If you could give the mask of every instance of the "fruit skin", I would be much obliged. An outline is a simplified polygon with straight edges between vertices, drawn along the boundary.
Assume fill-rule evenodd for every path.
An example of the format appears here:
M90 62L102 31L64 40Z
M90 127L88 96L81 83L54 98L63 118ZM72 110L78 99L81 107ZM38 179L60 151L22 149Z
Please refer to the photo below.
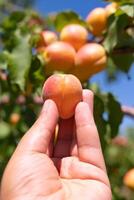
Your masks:
M112 139L112 144L123 147L127 147L128 145L128 141L127 137L119 135L117 136L116 137Z
M88 38L88 33L87 29L82 26L83 25L75 24L68 24L70 25L66 25L61 31L60 36L60 40L65 41L63 42L68 42L70 44L74 47L76 51L79 49L87 42Z
M58 38L55 32L50 31L46 30L48 31L42 31L40 34L40 38L37 45L38 47L42 47L47 46L58 40Z
M134 190L134 168L133 168L128 171L126 173L123 179L123 181L124 185Z
M55 71L60 71L65 73L69 71L68 70L74 67L75 61L75 55L76 53L74 48L69 44L65 42L59 41L57 41L47 47L46 48L43 54L43 57L45 61L46 73L48 75L52 74Z
M95 43L89 43L85 45L77 52L75 59L75 68L70 71L70 73L74 74L76 76L83 82L83 81L87 81L89 77L101 71L106 67L107 59L106 53L105 50L102 45Z
M64 119L67 119L73 116L74 114L76 105L81 101L82 101L82 87L80 81L74 76L70 74L54 74L48 78L44 84L42 92L43 100L49 99L53 100L56 104L59 112L59 116Z
M107 21L107 17L106 10L103 8L96 8L92 10L88 15L86 19L88 26L89 24L90 31L93 35L97 36L101 36L102 35L104 30L106 29Z
M10 116L10 123L14 125L16 125L20 120L20 114L18 113L12 113Z
M114 3L108 4L105 8L107 17L108 17L114 13L115 13L118 7L118 4L116 2L112 2Z

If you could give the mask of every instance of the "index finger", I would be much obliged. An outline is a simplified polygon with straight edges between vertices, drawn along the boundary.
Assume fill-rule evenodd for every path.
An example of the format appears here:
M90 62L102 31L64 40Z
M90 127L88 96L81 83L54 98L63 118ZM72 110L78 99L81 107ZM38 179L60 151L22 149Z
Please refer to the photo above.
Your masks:
M106 170L105 168L105 164L102 152L101 147L99 136L96 125L95 124L93 116L93 113L89 107L88 103L82 102L77 105L75 114L76 128L77 141L78 149L78 156L81 161L89 163L98 167L104 170Z

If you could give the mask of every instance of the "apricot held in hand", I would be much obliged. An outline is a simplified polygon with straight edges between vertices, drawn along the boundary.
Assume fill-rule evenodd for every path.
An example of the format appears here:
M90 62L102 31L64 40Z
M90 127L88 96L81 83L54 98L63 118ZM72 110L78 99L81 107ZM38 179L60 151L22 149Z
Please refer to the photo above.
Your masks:
M42 95L45 102L46 99L50 99L53 100L56 104L61 118L66 119L72 117L74 114L76 105L81 101L82 101L82 87L80 82L74 75L68 74L69 75L63 74L54 74L48 78L44 84L43 89L43 93Z

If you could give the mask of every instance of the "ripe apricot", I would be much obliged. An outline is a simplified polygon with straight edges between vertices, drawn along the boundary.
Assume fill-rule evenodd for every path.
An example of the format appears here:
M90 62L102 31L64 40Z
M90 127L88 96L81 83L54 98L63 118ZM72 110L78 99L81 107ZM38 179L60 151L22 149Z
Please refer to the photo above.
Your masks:
M75 59L75 68L70 71L70 73L71 73L78 77L82 82L88 80L88 78L92 75L97 73L103 70L106 66L107 60L106 53L102 45L95 43L89 43L85 45L77 52Z
M16 100L16 103L20 105L22 105L26 103L26 99L24 95L19 95Z
M20 120L20 114L18 113L12 113L10 116L10 123L14 125L16 125Z
M74 66L75 60L75 55L76 53L74 48L69 44L65 42L59 41L52 43L51 45L47 46L43 54L43 57L45 61L46 65L46 74L48 74L48 75L54 72L55 71L61 71L65 73Z
M68 24L70 25L66 25L62 30L60 34L60 38L61 40L69 43L77 50L81 48L86 42L88 38L88 33L87 29L82 26L83 25L77 24Z
M58 38L55 32L47 30L46 31L42 31L40 34L40 38L37 44L37 47L44 47L49 45L54 42L58 40Z
M115 2L108 4L105 8L107 16L108 18L111 14L115 13L118 7L118 4Z
M121 136L120 135L116 136L114 139L113 137L112 144L119 146L126 147L128 144L128 140L126 136Z
M74 114L76 105L82 100L82 87L80 82L74 75L68 74L54 74L48 78L44 84L42 92L42 94L44 101L47 99L52 99L56 104L61 118L66 119L72 117Z
M97 36L101 36L106 28L107 20L106 10L103 8L96 8L92 10L88 15L86 20L88 25L89 25L90 32L94 35Z
M123 179L123 181L124 185L134 190L134 168L133 168L128 171L126 173Z

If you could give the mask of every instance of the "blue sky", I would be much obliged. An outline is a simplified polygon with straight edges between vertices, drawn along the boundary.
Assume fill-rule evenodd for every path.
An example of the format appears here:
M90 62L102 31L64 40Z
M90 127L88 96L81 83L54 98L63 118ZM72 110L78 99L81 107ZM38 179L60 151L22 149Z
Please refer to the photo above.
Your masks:
M88 15L89 10L94 9L92 8L99 6L103 6L107 4L101 0L36 0L35 7L35 8L43 14L45 15L46 14L52 12L59 11L57 12L62 11L66 9L70 9L75 11L81 15L82 17L86 17L87 13Z
M78 13L84 18L86 17L90 10L96 7L102 7L106 5L106 3L101 0L55 0L36 0L34 8L43 15L47 15L49 13L57 12L71 9L72 10ZM112 92L122 104L132 106L134 106L134 65L129 72L129 75L132 76L130 80L128 80L128 78L126 74L122 73L120 74L119 78L116 82L108 84L106 81L105 76L105 72L100 73L92 77L91 81L94 82L98 83L103 91ZM134 120L130 119L129 117L125 117L122 124L120 128L120 132L125 134L125 128L129 125L134 126Z

